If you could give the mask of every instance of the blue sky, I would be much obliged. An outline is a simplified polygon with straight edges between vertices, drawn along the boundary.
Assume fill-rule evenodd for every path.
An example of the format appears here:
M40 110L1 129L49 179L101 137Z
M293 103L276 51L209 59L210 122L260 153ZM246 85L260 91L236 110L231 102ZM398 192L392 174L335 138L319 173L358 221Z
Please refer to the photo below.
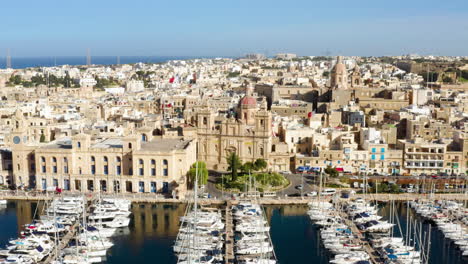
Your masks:
M465 0L405 0L372 0L327 0L318 1L312 0L267 1L259 0L213 1L209 0L187 1L182 0L162 1L81 0L77 1L49 0L22 0L18 1L2 1L1 7L0 46L0 58L10 47L12 56L68 56L85 55L88 47L93 55L103 55L218 56L238 56L248 53L258 52L272 55L279 52L291 52L303 55L395 55L411 53L446 55L468 55L468 5Z

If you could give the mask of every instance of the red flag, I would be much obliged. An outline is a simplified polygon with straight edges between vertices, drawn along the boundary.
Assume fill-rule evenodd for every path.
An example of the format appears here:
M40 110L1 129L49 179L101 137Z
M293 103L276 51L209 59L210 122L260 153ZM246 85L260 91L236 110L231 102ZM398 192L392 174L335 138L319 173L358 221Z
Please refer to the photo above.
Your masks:
M173 78L170 78L169 82L172 83L174 83L175 77L171 77Z

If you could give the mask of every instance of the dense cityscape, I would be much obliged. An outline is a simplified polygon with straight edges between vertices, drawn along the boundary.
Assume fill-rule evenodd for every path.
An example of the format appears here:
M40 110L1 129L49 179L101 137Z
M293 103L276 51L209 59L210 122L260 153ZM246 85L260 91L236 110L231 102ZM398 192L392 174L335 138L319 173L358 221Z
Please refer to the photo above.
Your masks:
M13 68L10 55L6 59L6 68L0 70L0 186L0 208L16 216L16 226L0 232L0 240L11 245L0 251L0 263L130 263L137 259L143 264L149 255L164 259L164 263L229 263L250 264L309 263L304 258L321 263L463 263L468 255L467 225L468 107L468 57L406 55L389 57L309 56L281 53L269 58L262 54L248 54L240 58L204 58L145 63L94 65L88 51L87 64ZM316 235L298 238L304 249L295 256L288 255L285 229L291 228L299 218L297 228L305 228ZM125 253L124 247L147 246L146 236L159 242L169 239L169 245L158 244L144 254ZM440 242L453 241L450 251L440 254ZM318 256L306 248L309 242L320 249ZM0 209L0 222L7 226L15 225L2 216ZM20 238L2 237L18 233ZM304 233L293 228L291 235Z

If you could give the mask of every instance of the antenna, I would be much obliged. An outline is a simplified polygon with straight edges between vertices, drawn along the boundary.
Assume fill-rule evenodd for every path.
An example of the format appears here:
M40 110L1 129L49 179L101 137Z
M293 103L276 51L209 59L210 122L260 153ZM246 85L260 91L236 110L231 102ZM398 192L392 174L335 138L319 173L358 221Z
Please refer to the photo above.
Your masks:
M11 63L11 59L10 50L8 47L7 51L6 62L6 67L7 69L12 68Z
M87 66L90 66L91 64L91 59L90 50L88 47L87 52L87 61L86 59Z

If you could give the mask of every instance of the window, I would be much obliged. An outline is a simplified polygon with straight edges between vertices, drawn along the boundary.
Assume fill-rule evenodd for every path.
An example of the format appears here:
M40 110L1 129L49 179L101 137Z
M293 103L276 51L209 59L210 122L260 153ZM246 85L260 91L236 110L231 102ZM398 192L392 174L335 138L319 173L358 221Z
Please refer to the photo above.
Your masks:
M91 166L91 174L94 174L92 175L96 174L96 168L94 164L92 165Z
M108 175L109 173L108 169L108 165L104 165L103 170L105 175Z
M95 162L95 157L93 156L91 156L91 162Z
M108 161L107 155L106 157L105 155L103 159L106 164Z
M58 187L58 179L53 179L53 185L54 187Z
M141 139L144 143L145 142L147 141L147 137L146 134L142 134Z
M77 147L80 148L81 148L81 142L77 142Z
M156 193L157 189L157 187L156 182L152 182L150 183L151 185L151 193Z
M376 158L376 157L373 153L371 156L371 160L375 160Z
M372 148L372 153L376 153L376 148Z
M165 158L163 161L163 176L168 176L168 162Z
M42 173L46 173L46 165L42 165L41 173L42 171Z
M145 182L141 181L139 183L139 192L144 192L145 190L144 183Z
M52 157L52 162L56 163L57 161L56 157Z
M129 149L132 149L132 143L129 143L128 146Z
M46 161L45 157L41 157L41 162L45 163Z
M385 159L385 155L383 153L380 157L380 160L384 160Z
M139 164L142 165L144 164L144 161L141 159L139 159Z
M381 152L384 153L385 153L385 148L381 148Z
M153 158L151 161L151 176L156 176L156 162Z

